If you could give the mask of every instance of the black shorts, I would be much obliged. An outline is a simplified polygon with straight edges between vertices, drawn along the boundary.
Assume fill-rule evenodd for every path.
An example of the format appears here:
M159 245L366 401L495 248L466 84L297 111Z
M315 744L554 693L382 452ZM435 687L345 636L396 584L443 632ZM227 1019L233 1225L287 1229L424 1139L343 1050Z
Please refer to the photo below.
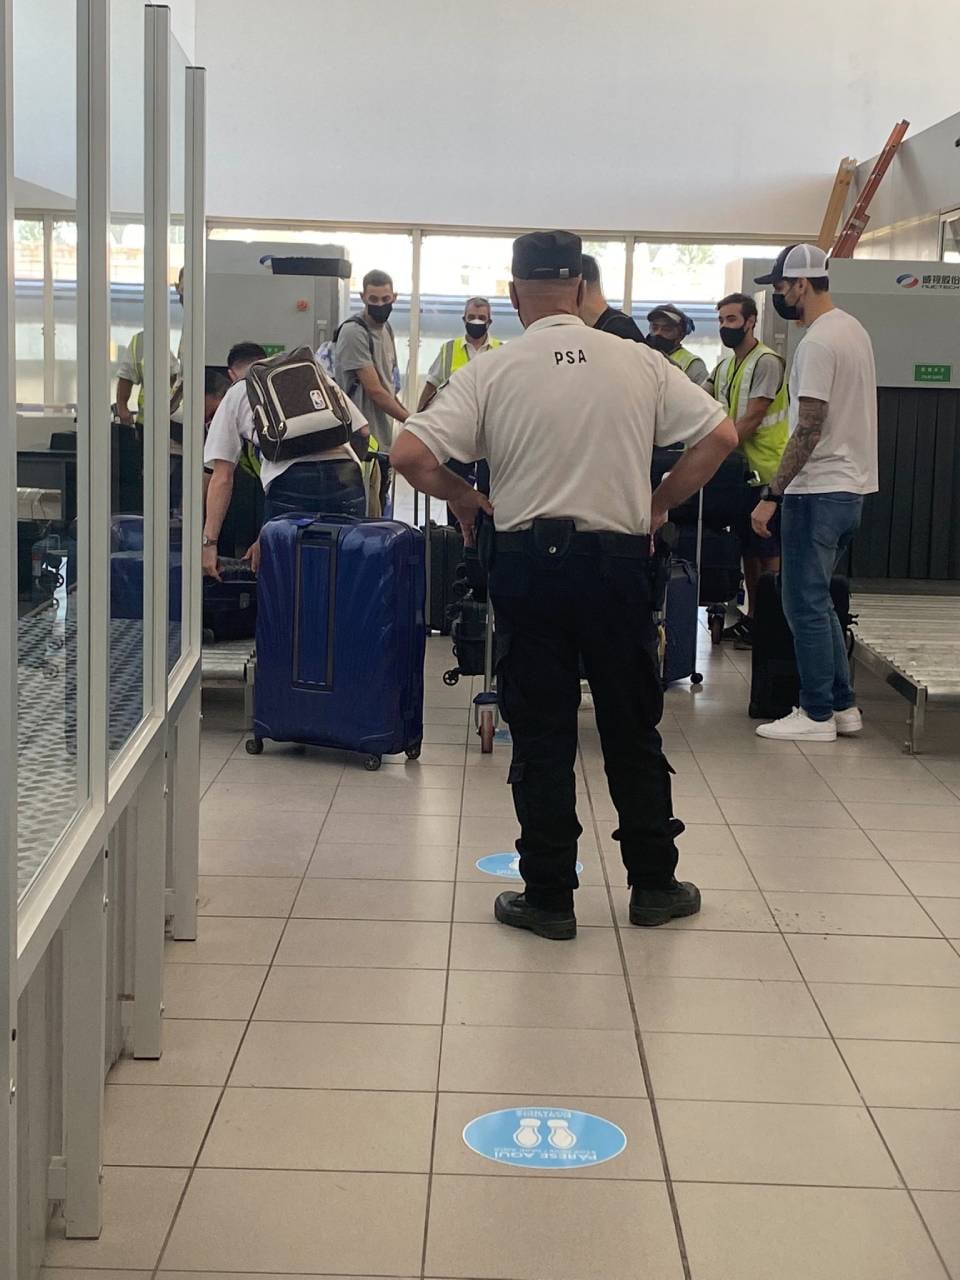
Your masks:
M749 516L734 528L740 540L742 556L747 559L770 559L779 557L781 553L780 530L781 509L779 505L768 526L772 535L768 538L764 538L754 533Z

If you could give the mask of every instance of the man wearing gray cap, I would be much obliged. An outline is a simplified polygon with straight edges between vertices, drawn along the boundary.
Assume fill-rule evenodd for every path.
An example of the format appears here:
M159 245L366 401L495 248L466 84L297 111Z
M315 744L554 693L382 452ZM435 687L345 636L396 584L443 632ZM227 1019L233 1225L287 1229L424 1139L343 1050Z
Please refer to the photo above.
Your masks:
M870 336L856 318L834 306L830 296L826 254L818 246L802 244L787 247L778 257L771 271L754 282L774 286L773 304L778 314L803 326L806 331L795 352L790 375L790 437L774 480L766 487L752 517L753 530L761 537L769 536L768 523L781 505L781 584L784 613L793 635L800 686L800 706L782 719L756 728L761 737L792 741L830 741L859 732L863 722L852 691L844 634L831 601L830 584L835 565L859 526L864 496L878 490L876 370Z
M675 364L698 386L704 386L709 376L706 364L702 359L683 345L685 338L694 331L695 325L692 319L674 304L666 304L649 311L647 318L649 326L648 345L659 351Z
M553 939L574 938L577 838L575 783L581 655L592 692L609 787L619 818L618 837L631 891L630 918L635 925L655 925L700 910L697 886L676 881L678 821L673 817L669 771L657 729L663 704L652 615L651 536L670 510L701 487L737 443L736 430L719 405L648 347L587 327L579 315L583 292L581 239L565 231L524 235L514 243L511 300L526 330L521 338L454 372L441 397L408 421L393 448L392 462L414 487L448 503L471 544L479 514L495 515L496 532L481 528L480 549L490 567L490 589L498 625L498 697L514 743L509 777L521 831L517 846L525 892L500 894L494 909L499 922ZM450 456L465 463L486 456L492 476L489 502L442 465ZM670 474L651 496L650 467L654 443L689 446Z

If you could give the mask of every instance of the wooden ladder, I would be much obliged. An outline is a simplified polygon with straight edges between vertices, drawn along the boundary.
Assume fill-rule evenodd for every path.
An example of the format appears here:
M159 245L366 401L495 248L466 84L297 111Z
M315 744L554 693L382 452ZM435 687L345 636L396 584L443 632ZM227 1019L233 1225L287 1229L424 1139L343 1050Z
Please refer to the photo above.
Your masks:
M837 238L830 256L834 258L850 258L869 221L868 208L909 127L909 121L902 120L894 128L878 157L870 174Z

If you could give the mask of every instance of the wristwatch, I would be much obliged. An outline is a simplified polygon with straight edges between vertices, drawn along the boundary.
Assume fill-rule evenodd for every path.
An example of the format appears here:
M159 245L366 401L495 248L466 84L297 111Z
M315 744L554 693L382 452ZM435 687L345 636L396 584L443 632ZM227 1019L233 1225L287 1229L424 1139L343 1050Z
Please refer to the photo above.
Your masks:
M202 539L202 548L206 549L206 548L217 545L217 539L208 537L204 532Z
M768 501L778 505L782 504L784 494L774 494L769 485L765 485L761 491L760 498L764 501Z

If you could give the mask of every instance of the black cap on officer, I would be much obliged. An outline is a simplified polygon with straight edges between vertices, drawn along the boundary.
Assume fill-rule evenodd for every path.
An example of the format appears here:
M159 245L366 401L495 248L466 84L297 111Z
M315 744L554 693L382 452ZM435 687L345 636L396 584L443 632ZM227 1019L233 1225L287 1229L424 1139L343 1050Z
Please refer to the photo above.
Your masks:
M513 246L512 271L513 277L518 280L564 280L580 277L582 270L582 242L580 237L572 233L558 230L533 232L522 236L515 240Z

